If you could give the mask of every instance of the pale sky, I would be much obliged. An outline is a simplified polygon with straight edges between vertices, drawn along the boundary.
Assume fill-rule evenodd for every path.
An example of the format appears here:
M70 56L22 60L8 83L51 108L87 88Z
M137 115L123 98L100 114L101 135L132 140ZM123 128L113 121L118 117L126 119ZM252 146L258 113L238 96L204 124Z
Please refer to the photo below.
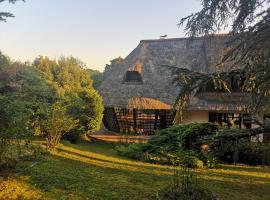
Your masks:
M13 13L17 17L8 19L7 23L0 22L0 50L5 54L15 60L26 61L31 61L36 57L40 55L48 56L51 58L57 58L60 56L74 56L84 62L89 68L103 70L106 63L118 56L125 57L138 45L140 40L145 39L155 39L162 35L167 34L169 38L180 37L184 37L185 35L182 29L176 26L180 19L200 9L200 1L196 0L26 0L25 4L21 2L14 4L1 3L0 11L8 11Z

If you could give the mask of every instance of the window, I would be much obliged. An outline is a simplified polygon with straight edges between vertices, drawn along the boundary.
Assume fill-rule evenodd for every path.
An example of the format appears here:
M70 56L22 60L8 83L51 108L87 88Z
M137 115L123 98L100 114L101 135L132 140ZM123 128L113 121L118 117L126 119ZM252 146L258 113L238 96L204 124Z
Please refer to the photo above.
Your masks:
M243 127L247 128L251 128L251 118L249 114L230 113L222 113L210 112L209 115L209 122L217 123L221 125L224 124L225 124L229 127L233 126L233 125L238 128L242 128Z
M140 72L136 71L127 71L124 78L124 83L140 83L138 84L142 83L142 77Z

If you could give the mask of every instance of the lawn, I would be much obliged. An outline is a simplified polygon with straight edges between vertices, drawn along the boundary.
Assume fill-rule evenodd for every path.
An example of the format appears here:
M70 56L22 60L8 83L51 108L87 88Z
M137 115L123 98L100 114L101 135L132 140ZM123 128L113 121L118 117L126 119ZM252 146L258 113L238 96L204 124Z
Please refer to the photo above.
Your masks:
M2 174L0 178L0 199L87 199L91 200L106 199L110 200L113 199L136 199L141 200L154 198L158 190L171 182L172 167L157 165L134 161L118 156L114 149L113 145L100 143L83 143L76 145L64 142L57 151L37 163L26 161L19 164L14 172L7 174ZM200 170L199 175L204 185L213 191L222 199L238 199L244 200L252 199L256 200L263 199L270 199L270 167L259 167L222 165L217 169Z

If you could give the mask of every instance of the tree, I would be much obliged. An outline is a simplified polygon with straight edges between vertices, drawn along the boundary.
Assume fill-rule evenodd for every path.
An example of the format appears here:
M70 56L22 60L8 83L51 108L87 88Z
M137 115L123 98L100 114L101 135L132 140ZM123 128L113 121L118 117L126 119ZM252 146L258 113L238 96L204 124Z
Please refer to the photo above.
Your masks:
M227 49L222 62L231 62L230 70L227 72L211 74L204 74L182 69L177 70L178 75L177 81L181 84L182 88L178 99L177 106L181 112L189 98L190 95L209 84L209 82L220 88L230 92L229 78L233 76L238 75L245 81L241 86L242 91L249 92L252 96L249 109L252 114L260 117L255 120L261 125L264 125L261 120L263 115L270 112L270 43L269 39L270 31L270 15L269 0L254 0L250 1L238 0L201 0L202 10L181 19L179 25L185 26L185 30L191 39L198 36L211 37L211 35L231 26L228 36Z
M16 160L15 158L10 161L10 154L8 154L11 142L13 147L19 147L20 140L25 139L33 133L31 123L31 117L33 113L32 105L35 104L38 99L42 97L42 95L49 96L43 92L46 88L35 71L32 71L32 68L24 64L16 62L13 62L7 57L2 54L0 54L0 124L0 168L3 167L13 165ZM21 151L15 151L13 155L18 154L17 156L20 156ZM40 95L35 91L39 91L41 93ZM44 88L41 90L39 89Z
M30 114L29 110L25 107L25 102L14 97L8 96L4 96L0 93L0 114L1 112L0 119L0 169L3 162L3 160L5 160L6 153L9 146L11 142L15 143L14 140L22 139L28 136L30 124L28 119Z
M101 85L103 77L103 73L97 70L88 69L88 70L90 74L90 76L93 81L93 86L95 89L99 89L97 88Z
M50 60L49 58L43 57L36 59L32 66L17 62L13 62L7 57L0 53L0 110L2 114L0 118L0 141L4 148L8 146L8 141L18 139L26 133L33 133L47 137L48 147L53 148L56 146L63 135L76 133L79 137L99 129L102 120L103 108L102 99L92 85L92 81L90 78L90 73L84 68L84 64L75 58L62 58L58 60Z
M92 85L92 79L91 81L89 70L85 69L85 65L81 62L73 57L67 58L62 58L58 60L51 60L45 57L38 57L34 62L34 67L40 72L41 76L52 89L54 92L51 104L52 103L56 103L57 101L61 101L65 102L66 108L66 114L74 119L79 121L73 129L68 130L67 137L74 141L78 140L81 137L99 129L102 121L103 111L103 105L101 96L97 92ZM41 113L37 115L37 128L40 124L39 121L42 121L44 116L41 111Z
M64 106L62 102L59 101L45 108L46 112L43 113L45 113L45 117L43 119L40 124L41 130L42 132L46 134L46 144L48 148L53 149L58 145L63 135L67 133L75 127L77 126L78 120L75 120L67 114L67 111L66 106Z
M6 18L15 17L12 13L8 12L0 12L0 23L1 21L6 22ZM13 3L13 4L17 2L18 1L20 0L0 0L0 3L2 3L6 1L10 2L8 3ZM21 0L24 1L26 0Z
M124 60L123 58L119 56L120 57L115 58L109 62L111 63L110 64L106 64L105 68L105 72L107 72L109 70L113 67L120 64L123 64Z

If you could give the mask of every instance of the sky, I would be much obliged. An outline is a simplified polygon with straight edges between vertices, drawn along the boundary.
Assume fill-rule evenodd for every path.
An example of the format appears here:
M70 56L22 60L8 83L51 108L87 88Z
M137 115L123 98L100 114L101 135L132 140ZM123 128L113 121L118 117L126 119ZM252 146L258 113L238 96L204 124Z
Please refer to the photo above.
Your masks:
M13 59L23 61L31 61L40 55L47 56L53 59L57 59L61 56L73 56L81 60L90 68L102 71L107 63L112 59L120 56L124 58L139 44L140 40L147 39L158 39L160 35L167 34L169 38L182 37L186 36L183 29L178 27L177 24L181 18L199 10L201 6L199 0L26 0L26 3L20 2L14 4L0 3L0 11L6 11L11 12L17 17L8 19L7 23L0 22L0 51L9 56Z

